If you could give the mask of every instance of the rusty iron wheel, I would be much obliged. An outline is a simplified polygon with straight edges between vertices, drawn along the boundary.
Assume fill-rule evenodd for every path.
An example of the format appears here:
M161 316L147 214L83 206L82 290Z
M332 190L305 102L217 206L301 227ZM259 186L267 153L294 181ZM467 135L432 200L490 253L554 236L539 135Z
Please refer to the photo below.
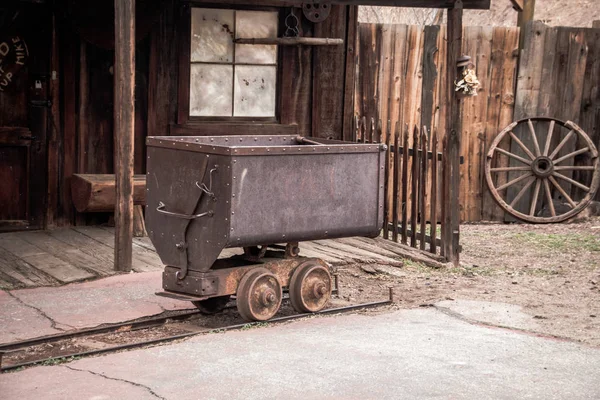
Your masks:
M202 314L210 315L218 313L222 311L226 306L230 299L230 295L214 297L205 300L193 301L192 304L197 307Z
M536 117L515 121L500 132L491 145L488 152L485 167L486 180L491 193L498 204L507 212L520 220L532 223L553 223L562 222L576 215L585 209L593 199L600 184L600 168L598 152L592 140L581 128L571 121L563 122L554 118ZM514 166L509 165L510 158L519 164ZM512 140L512 150L508 142Z
M332 282L331 276L328 267L316 261L308 261L298 266L294 271L290 280L289 289L290 300L294 309L299 312L316 312L322 310L327 304L331 298Z
M237 298L237 307L240 314L246 321L265 321L271 318L276 314L280 307L282 299L282 288L281 284L276 276L265 268L257 268L249 271L245 274L239 283L236 296Z

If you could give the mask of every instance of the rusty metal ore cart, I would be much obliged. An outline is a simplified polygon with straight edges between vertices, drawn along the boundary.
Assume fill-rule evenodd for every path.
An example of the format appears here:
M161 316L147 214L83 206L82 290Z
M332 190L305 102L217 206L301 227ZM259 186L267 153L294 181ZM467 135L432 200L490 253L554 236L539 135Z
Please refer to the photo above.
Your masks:
M355 236L377 237L383 224L383 201L385 146L380 144L363 144L288 136L253 136L179 137L148 137L146 221L150 237L165 267L163 275L163 295L191 301L202 311L208 313L221 311L232 294L236 296L239 313L247 320L268 320L278 311L282 298L282 289L288 287L292 306L299 312L314 312L323 308L330 299L332 284L328 265L320 259L299 257L298 241ZM244 254L226 259L217 259L224 248L244 247Z

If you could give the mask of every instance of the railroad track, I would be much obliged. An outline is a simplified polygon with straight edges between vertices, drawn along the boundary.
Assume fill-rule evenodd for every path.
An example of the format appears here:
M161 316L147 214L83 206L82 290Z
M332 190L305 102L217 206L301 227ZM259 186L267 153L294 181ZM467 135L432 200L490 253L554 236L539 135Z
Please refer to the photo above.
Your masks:
M197 310L189 310L166 316L158 316L132 322L109 324L98 327L77 330L20 341L0 345L0 373L36 365L51 365L84 357L161 344L204 334L251 328L255 326L260 326L260 323L240 323L199 329L192 331L174 334L153 332L145 336L160 336L151 339L134 341L98 348L90 348L83 350L78 346L73 345L72 341L76 339L82 340L91 339L100 335L130 335L135 339L136 333L142 330L151 331L158 330L167 326L192 320L202 314ZM268 324L275 324L315 315L335 314L388 305L393 303L393 292L390 287L388 299L381 301L360 304L327 309L314 313L306 313L283 316L268 320ZM58 353L50 356L34 359L27 354L43 346L49 346ZM232 305L225 309L236 308ZM71 347L75 350L67 350ZM13 361L22 359L25 361ZM11 363L5 365L6 361ZM63 353L62 349L66 349Z

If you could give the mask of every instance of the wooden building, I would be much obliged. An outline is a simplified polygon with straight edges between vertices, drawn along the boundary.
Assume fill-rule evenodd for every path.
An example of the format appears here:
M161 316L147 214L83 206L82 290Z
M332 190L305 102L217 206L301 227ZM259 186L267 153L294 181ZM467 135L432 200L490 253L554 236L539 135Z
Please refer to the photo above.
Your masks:
M286 134L342 139L351 137L355 70L354 51L357 29L358 4L449 8L448 35L454 46L448 53L448 66L454 66L460 53L462 8L488 9L490 0L363 0L320 2L293 0L218 1L188 0L126 0L85 2L73 0L4 0L0 6L0 231L47 228L107 221L108 213L80 213L74 208L71 187L74 174L116 174L116 268L129 269L133 207L133 174L145 174L145 137L165 135ZM298 40L281 37L329 38L299 45ZM458 112L447 127L460 135ZM458 108L460 103L449 91L447 108ZM257 45L238 39L256 39Z

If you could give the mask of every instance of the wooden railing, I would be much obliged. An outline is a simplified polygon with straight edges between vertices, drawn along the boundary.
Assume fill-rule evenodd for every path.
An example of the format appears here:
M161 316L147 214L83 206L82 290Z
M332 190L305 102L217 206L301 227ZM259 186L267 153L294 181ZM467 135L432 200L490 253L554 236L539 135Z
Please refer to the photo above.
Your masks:
M439 139L437 132L431 132L425 126L420 129L416 126L410 131L406 125L401 131L399 124L392 130L390 120L386 125L386 131L382 132L382 123L374 118L361 117L356 116L353 133L353 140L362 143L383 143L387 145L384 194L385 200L383 237L436 255L441 255L448 261L453 261L450 254L446 254L449 242L457 239L453 229L449 229L451 222L451 214L460 210L451 210L447 199L449 191L443 184L448 181L443 179L444 167L450 160L444 153L437 152ZM449 148L445 142L443 148Z

